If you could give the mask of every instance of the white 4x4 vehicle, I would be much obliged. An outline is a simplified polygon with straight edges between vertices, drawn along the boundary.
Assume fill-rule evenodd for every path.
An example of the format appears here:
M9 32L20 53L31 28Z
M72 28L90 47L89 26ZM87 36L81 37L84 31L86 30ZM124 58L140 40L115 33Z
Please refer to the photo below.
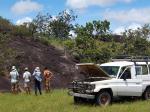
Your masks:
M97 104L102 105L106 105L110 104L113 98L115 97L130 96L141 97L144 99L150 99L150 62L146 61L144 61L144 59L139 60L126 59L121 59L106 63L100 65L91 63L83 63L75 65L77 66L81 73L88 77L83 80L76 80L71 83L71 87L69 89L69 94L73 96L74 96L74 102L77 102L82 99L93 99Z

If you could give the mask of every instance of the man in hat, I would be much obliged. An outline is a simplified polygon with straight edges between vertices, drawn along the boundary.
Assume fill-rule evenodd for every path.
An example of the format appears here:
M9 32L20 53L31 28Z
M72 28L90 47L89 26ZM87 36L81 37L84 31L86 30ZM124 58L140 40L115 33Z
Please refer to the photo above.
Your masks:
M19 75L18 71L17 71L15 66L12 66L11 72L10 73L11 85L11 89L12 93L17 94L18 92L18 87Z
M30 94L30 87L31 77L31 73L29 72L27 66L25 69L25 72L23 73L24 85L25 90L27 94Z

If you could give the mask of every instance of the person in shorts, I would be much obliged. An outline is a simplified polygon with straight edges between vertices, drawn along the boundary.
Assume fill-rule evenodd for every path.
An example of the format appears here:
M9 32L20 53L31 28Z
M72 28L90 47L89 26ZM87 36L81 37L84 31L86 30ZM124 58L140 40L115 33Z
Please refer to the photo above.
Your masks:
M25 69L25 72L23 73L24 85L25 90L27 94L30 94L30 87L31 77L31 73L29 72L27 66Z
M51 92L50 91L50 83L51 79L53 76L52 72L46 67L45 67L44 71L43 75L44 73L44 82L46 94L47 93Z
M19 75L18 71L17 71L15 66L14 67L13 65L10 73L11 87L11 91L13 94L17 94L18 92L18 87Z

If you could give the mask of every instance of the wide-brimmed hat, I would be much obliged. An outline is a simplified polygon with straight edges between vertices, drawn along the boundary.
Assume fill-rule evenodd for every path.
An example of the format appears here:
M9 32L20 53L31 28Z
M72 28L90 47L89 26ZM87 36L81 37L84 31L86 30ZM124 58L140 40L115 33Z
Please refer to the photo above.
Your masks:
M12 70L15 70L17 68L14 66L12 66Z
M27 71L28 69L28 67L24 67L26 68L23 70Z
M35 70L38 71L41 69L38 67L36 67Z

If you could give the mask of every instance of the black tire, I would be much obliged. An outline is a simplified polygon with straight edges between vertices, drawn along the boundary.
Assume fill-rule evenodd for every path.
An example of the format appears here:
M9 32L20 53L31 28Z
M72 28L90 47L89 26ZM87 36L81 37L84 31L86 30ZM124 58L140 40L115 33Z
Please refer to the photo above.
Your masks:
M143 99L146 100L150 100L150 87L148 87L143 94Z
M74 102L75 104L80 103L81 103L81 98L79 97L74 96Z
M101 106L106 106L110 104L112 99L111 94L109 92L105 91L102 91L97 95L96 100L96 104L100 105Z

